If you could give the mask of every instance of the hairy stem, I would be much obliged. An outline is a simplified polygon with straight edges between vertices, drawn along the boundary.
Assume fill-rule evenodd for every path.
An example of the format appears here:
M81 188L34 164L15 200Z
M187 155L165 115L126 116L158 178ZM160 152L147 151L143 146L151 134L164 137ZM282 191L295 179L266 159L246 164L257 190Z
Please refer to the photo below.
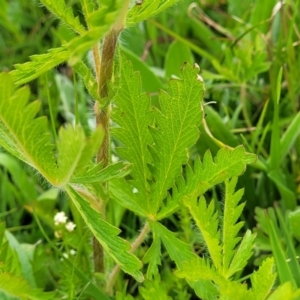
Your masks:
M144 240L149 230L149 224L150 223L146 222L140 233L136 239L132 244L131 246L130 253L134 253L135 251L141 244ZM117 275L120 270L120 266L118 265L116 265L112 271L108 279L106 288L106 292L110 295L112 294L115 281Z
M107 36L104 40L101 58L101 63L98 48L94 49L94 57L95 63L100 62L100 66L95 66L96 70L99 88L98 92L101 99L103 103L96 102L94 107L96 119L96 125L97 127L101 126L104 130L105 134L104 140L101 146L98 151L96 158L96 163L102 162L105 168L109 163L109 103L108 99L109 95L108 85L112 77L113 67L113 62L117 39L119 32L112 30ZM94 267L95 272L99 272L104 273L104 252L103 248L94 236L93 241ZM105 218L105 205L104 201L101 201L101 210L102 218Z
M109 84L112 78L114 57L116 47L119 34L123 30L130 0L125 0L119 16L112 28L103 41L101 56L97 45L93 48L93 53L98 84L98 92L100 97L100 101L95 103L94 109L96 120L96 127L103 127L105 134L104 140L98 151L96 158L96 163L103 162L103 168L109 164L109 112L110 108L109 89ZM93 241L94 271L97 272L104 273L105 269L104 262L104 249L94 236ZM105 203L102 198L100 201L102 219L105 218ZM107 186L103 187L107 190Z

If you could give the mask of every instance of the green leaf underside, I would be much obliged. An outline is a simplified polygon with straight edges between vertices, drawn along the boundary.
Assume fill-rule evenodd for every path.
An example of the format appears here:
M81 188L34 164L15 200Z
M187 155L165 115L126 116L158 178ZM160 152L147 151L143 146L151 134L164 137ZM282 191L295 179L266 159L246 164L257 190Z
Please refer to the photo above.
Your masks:
M95 131L91 138L87 140L84 135L82 127L78 126L74 128L70 125L60 129L57 144L57 154L55 154L55 148L52 142L50 132L47 125L47 121L45 117L35 118L39 108L39 102L37 101L28 104L29 96L29 89L25 87L18 90L14 93L12 80L10 74L0 74L0 142L1 146L18 158L37 170L54 186L62 187L66 185L71 179L76 170L84 169L89 162L101 143L103 138L103 130L99 129Z
M156 128L152 128L151 132L155 144L152 149L153 161L153 174L155 183L152 189L154 201L154 208L156 212L161 202L167 195L167 191L174 183L175 178L179 175L182 165L186 163L188 158L188 149L196 143L199 135L198 127L202 119L202 112L200 109L200 103L202 100L204 89L202 80L198 77L199 67L196 65L193 67L188 64L184 64L181 70L182 80L173 79L169 81L168 88L168 93L164 92L160 92L159 96L160 110L155 110L155 122Z
M128 13L127 18L126 25L131 26L137 23L154 16L168 8L178 1L179 0L144 0L141 5L134 5L130 10Z
M165 207L163 206L156 219L160 219L173 212L179 207L178 204L181 200L199 196L203 194L214 186L223 182L223 181L232 177L241 175L245 170L247 164L251 164L256 160L256 156L252 154L246 153L243 146L238 146L232 150L227 148L223 148L218 151L217 156L213 159L210 151L208 150L201 161L199 157L194 161L193 166L187 165L185 170L186 172L185 179L181 176L177 178L175 186L172 189L172 196L168 197Z
M49 300L54 299L55 295L55 293L51 292L44 292L38 289L31 289L27 281L26 281L22 278L18 276L15 276L9 273L3 273L1 274L0 275L0 292L1 292L8 296L17 297L22 300Z
M130 248L130 244L126 241L119 237L120 229L111 225L105 221L101 219L101 215L91 207L89 203L79 194L76 191L73 187L69 186L66 189L66 190L71 199L95 237L96 237L103 247L107 252L120 266L123 271L131 275L138 281L143 281L143 277L142 272L138 271L142 265L140 261L133 254L129 253Z

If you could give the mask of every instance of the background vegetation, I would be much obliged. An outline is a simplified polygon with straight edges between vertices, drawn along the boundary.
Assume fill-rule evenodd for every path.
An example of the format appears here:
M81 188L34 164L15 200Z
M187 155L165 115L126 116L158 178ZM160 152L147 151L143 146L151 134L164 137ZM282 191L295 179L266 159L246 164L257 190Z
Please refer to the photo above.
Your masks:
M241 219L245 222L243 230L250 229L257 233L254 255L239 278L244 278L261 264L262 259L274 254L280 283L295 280L296 286L300 287L299 257L300 225L300 211L297 206L300 192L300 60L299 56L300 32L300 1L206 0L180 0L173 6L156 17L128 28L122 33L120 47L122 53L132 62L134 69L140 71L145 92L149 92L155 101L159 89L165 89L168 81L172 76L180 76L179 70L185 61L198 64L206 87L205 98L205 121L201 126L201 137L192 151L192 159L198 155L202 157L208 148L214 156L223 145L234 147L243 144L248 152L256 153L258 158L239 180L238 186L245 187L244 199L246 203ZM91 254L91 236L80 216L68 201L67 197L56 188L52 188L32 170L2 150L0 154L0 216L6 227L5 235L10 247L3 241L2 247L12 248L11 259L16 255L27 270L25 278L35 287L48 291L57 290L59 296L71 299L87 299L83 292L86 284L75 275L74 264L88 276L92 277ZM53 16L35 0L0 0L0 71L12 71L14 64L28 61L30 55L46 53L48 49L59 46L73 37L72 31ZM39 98L42 104L39 114L50 116L48 100L51 104L55 130L66 122L74 123L78 119L88 133L93 126L92 100L85 90L83 83L67 64L63 64L30 82L32 100ZM189 215L183 211L164 221L170 230L180 232L184 240L194 240L199 247L198 252L204 251L199 237L193 228L185 225L189 222ZM121 236L134 239L141 226L140 218L129 211L119 210L116 215L122 231ZM178 279L177 290L170 290L169 295L175 299L188 299L196 296ZM125 276L126 284L121 279L117 284L117 290L121 292L127 289L127 293L138 296L138 287L132 279ZM62 210L68 217L68 221L76 223L76 229L68 231L62 224L55 225L54 216ZM163 253L161 270L167 291L171 285L168 281L168 274L172 272L173 265ZM211 192L211 196L222 207L223 203L216 200L223 197L224 191L215 187ZM77 1L67 1L77 17L82 18ZM147 250L147 243L138 250L140 258ZM69 257L69 263L63 260L62 255ZM117 154L113 153L113 159L118 160ZM79 105L77 111L75 102L77 98Z

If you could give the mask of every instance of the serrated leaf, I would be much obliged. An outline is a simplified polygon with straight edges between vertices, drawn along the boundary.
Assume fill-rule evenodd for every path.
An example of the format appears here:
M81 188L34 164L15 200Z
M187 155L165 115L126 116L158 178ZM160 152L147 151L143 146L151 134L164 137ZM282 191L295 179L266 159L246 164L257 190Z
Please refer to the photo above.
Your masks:
M29 96L29 89L25 87L14 92L12 80L10 74L0 74L0 145L15 156L37 170L53 185L59 187L65 186L71 179L74 173L80 169L85 168L100 145L103 134L100 127L89 140L85 138L83 130L79 125L74 128L69 125L65 128L62 128L59 133L59 138L57 142L57 153L55 153L55 148L51 139L50 131L48 129L46 117L35 118L39 108L39 102L36 101L28 104Z
M114 101L116 108L112 114L112 118L120 127L112 130L112 134L123 143L126 147L117 149L120 155L131 163L133 164L131 175L134 180L132 184L137 188L141 204L148 212L150 209L150 189L148 181L150 174L147 164L151 163L151 156L147 146L152 143L152 139L147 127L152 123L152 118L150 112L150 99L148 94L141 94L141 79L139 73L133 71L131 62L127 61L122 57L120 69L121 75L119 86L116 96L114 97Z
M13 93L13 84L11 78L8 74L0 74L0 140L1 146L18 158L35 168L46 178L50 181L48 174L49 170L54 178L57 176L57 166L53 154L54 146L51 142L50 135L48 131L46 118L42 117L34 119L40 105L37 101L27 105L29 98L29 89L25 87Z
M149 263L147 271L147 278L150 279L154 276L158 274L158 265L161 265L161 241L159 237L154 237L154 241L152 243L150 247L146 253L143 259L143 262L144 264Z
M154 157L153 162L154 167L153 172L155 183L153 187L153 192L154 204L152 210L155 214L162 200L167 196L167 191L174 183L175 178L180 172L182 165L186 163L188 158L187 150L195 143L199 135L198 127L202 118L202 112L200 106L204 90L203 83L198 74L200 68L196 65L193 67L188 64L184 64L181 71L182 76L182 80L173 79L169 81L168 88L168 93L164 92L160 92L159 96L160 104L160 111L156 109L155 116L155 127L151 131L155 144L152 152Z
M97 15L106 15L102 19L98 17L96 19L96 25L91 30L82 32L81 36L76 37L66 44L61 47L49 50L47 54L34 55L30 57L32 61L22 64L15 65L16 70L9 72L12 74L14 82L18 85L26 83L36 78L45 72L51 69L65 61L69 61L71 65L78 63L82 55L89 50L98 42L102 39L112 26L121 10L123 2L119 0L112 4L103 2L99 10L94 13ZM59 5L55 3L57 1L43 0L53 6L55 11L62 5L63 0L58 0ZM60 13L66 13L63 9Z
M127 26L131 26L137 23L154 16L159 13L171 6L179 0L145 0L139 5L134 5L130 10L128 13L126 22Z
M230 180L225 180L225 200L223 221L222 232L222 259L223 275L228 278L233 274L227 273L231 261L234 255L235 251L235 247L240 240L240 238L236 236L243 225L243 222L237 222L240 216L245 205L245 203L238 205L243 195L244 190L239 190L235 193L235 189L237 182L237 177L235 177Z
M167 295L167 292L165 287L162 282L161 282L158 280L153 280L149 281L145 281L144 286L139 287L139 291L143 298L143 299L148 300L158 299L163 300L171 300L172 298Z
M101 244L107 253L109 255L119 264L122 270L127 273L131 275L138 281L143 281L143 275L139 270L142 265L138 258L129 252L130 248L130 244L126 241L119 237L120 230L102 219L100 214L92 208L88 202L84 199L82 195L77 192L72 186L68 186L66 190L71 199L84 220L94 235Z
M88 19L89 15L94 11L96 10L97 6L95 1L93 0L80 0L80 1L82 8L83 13L86 19Z
M127 164L127 165L123 164L122 162L118 162L118 163L110 165L106 166L108 167L103 168L102 164L95 165L95 166L88 170L80 176L76 176L72 181L71 183L87 184L92 183L100 182L104 182L112 180L114 178L121 178L125 176L130 173L130 170L131 166Z
M246 153L243 146L238 146L232 150L227 148L223 148L218 151L217 156L213 160L210 150L206 151L202 162L199 157L195 159L193 166L187 165L185 171L186 174L184 179L181 175L176 180L174 194L157 215L157 220L166 217L169 213L174 211L178 208L178 204L181 199L185 199L202 195L208 190L227 179L241 175L245 170L247 164L253 163L256 159L256 155ZM172 190L173 193L174 186Z
M55 293L51 292L44 292L38 289L31 289L28 283L22 278L18 276L15 276L9 273L4 273L0 274L0 292L1 292L8 296L18 297L18 299L23 300L48 300L55 299L52 297L55 297Z
M211 257L216 268L219 269L221 268L221 257L220 232L218 228L219 226L218 217L219 219L218 213L215 209L213 200L207 205L205 198L202 195L199 200L199 201L195 198L191 198L185 201L185 205L189 208L190 212L194 219L202 235Z
M82 34L86 31L84 27L80 22L78 17L74 17L73 10L72 12L72 7L68 7L65 2L65 0L40 0L41 3L45 5L48 9L50 11L62 21L76 32L80 34Z
M276 274L273 272L274 266L274 259L272 258L267 258L262 264L258 270L259 271L254 271L252 275L251 276L253 299L266 299L269 294L270 293L276 278Z
M71 52L63 46L58 48L50 49L47 53L38 55L33 55L30 57L31 61L23 64L18 64L14 65L15 69L9 73L13 76L12 77L15 84L20 85L29 82L51 69L65 61L69 59Z
M236 252L233 258L227 273L227 276L230 276L235 273L243 269L252 255L254 244L255 235L250 232L252 231L248 230L247 230L241 242L236 250Z
M208 280L217 281L218 275L216 271L213 266L211 266L208 260L203 258L197 257L196 257L192 260L187 262L183 262L182 267L178 270L176 270L175 274L180 278L185 278L192 281L203 280Z

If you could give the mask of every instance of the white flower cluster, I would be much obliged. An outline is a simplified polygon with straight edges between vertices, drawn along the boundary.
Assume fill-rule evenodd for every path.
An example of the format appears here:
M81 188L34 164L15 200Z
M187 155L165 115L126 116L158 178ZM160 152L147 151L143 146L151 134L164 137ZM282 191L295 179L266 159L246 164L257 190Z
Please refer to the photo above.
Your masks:
M58 212L54 217L54 222L55 226L57 226L61 224L65 224L65 227L67 231L72 232L75 228L76 226L77 225L72 222L71 221L67 222L68 217L66 216L65 212L61 211L63 212Z

